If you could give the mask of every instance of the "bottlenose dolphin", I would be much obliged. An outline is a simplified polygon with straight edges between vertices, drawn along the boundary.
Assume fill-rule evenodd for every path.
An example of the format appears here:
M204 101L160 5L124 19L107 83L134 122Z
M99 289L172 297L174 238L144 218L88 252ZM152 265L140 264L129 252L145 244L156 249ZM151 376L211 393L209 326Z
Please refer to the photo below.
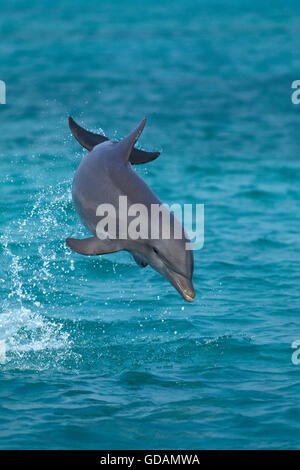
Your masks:
M185 247L189 239L179 221L161 202L150 188L132 168L129 162L137 164L153 160L159 153L144 152L133 148L146 123L146 118L128 135L119 142L113 142L104 137L84 130L69 117L69 123L72 133L82 145L90 151L82 160L75 174L72 187L72 194L74 205L79 217L83 224L93 236L85 239L66 238L66 243L73 251L85 255L99 255L116 252L123 250L130 252L138 265L144 268L148 264L163 276L175 287L185 300L192 302L195 296L192 280L193 270L193 252ZM138 204L148 209L147 213L140 213L140 227L147 227L149 238L135 238L128 236L124 239L120 234L119 226L122 222L129 225L133 218L119 208L120 196L127 196L128 207ZM102 204L112 205L116 210L116 218L118 222L117 233L106 233L107 238L103 239L99 238L97 227L99 216L97 209ZM165 239L160 224L156 232L156 237L151 238L152 231L151 220L151 209L154 205L159 206L164 214L168 214L171 228L171 235L169 239ZM176 229L178 235L178 227L182 235L180 239L174 236Z

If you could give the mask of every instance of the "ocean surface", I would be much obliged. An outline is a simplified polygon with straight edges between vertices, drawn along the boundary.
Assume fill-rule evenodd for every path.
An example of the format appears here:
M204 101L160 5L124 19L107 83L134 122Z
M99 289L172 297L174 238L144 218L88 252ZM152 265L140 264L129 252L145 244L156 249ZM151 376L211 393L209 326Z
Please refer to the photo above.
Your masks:
M291 103L291 82L300 78L300 23L298 2L260 1L132 1L1 1L0 30L0 79L7 83L7 105L0 105L0 243L0 449L294 449L300 447L299 366L292 362L293 342L300 339L299 315L300 251L300 107ZM64 245L66 236L87 236L72 205L71 186L74 173L85 152L70 134L67 123L69 113L84 127L118 139L130 132L146 114L148 121L139 143L144 149L162 152L158 160L135 169L165 203L201 203L205 205L205 240L203 249L195 251L195 302L187 304L169 283L150 268L140 269L126 253L90 258L73 253Z

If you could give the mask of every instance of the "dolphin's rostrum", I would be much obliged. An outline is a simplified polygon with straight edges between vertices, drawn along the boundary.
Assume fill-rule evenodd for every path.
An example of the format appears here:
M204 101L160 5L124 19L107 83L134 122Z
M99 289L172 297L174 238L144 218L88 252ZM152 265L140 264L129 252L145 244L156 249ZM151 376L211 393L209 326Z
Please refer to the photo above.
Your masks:
M119 142L112 142L105 137L85 131L69 117L69 123L72 133L81 144L90 151L82 160L75 174L72 189L73 201L80 220L93 236L86 239L67 238L66 243L73 251L85 255L100 255L124 250L130 252L139 266L144 267L148 265L161 274L178 290L185 300L192 302L195 296L192 280L193 270L193 256L192 251L186 249L186 245L189 241L185 231L178 220L165 207L145 182L133 169L130 163L135 164L150 161L157 157L159 153L146 152L133 148L146 123L146 118L127 136ZM158 237L136 238L109 237L101 240L97 235L97 226L99 219L97 208L102 204L110 204L116 208L116 219L120 222L125 215L119 210L120 196L127 196L128 205L141 204L149 209L146 216L141 215L141 225L151 228L151 205L158 205L168 212L171 224L171 238L165 239L162 235L161 227L158 227ZM175 230L179 228L182 232L182 237L178 238L174 237ZM126 220L129 225L130 217L126 215Z

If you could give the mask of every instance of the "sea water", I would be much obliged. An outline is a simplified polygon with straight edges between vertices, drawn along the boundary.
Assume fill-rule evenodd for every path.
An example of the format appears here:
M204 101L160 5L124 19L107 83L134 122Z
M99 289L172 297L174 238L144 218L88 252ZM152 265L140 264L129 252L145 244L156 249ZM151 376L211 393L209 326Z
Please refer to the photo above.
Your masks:
M297 2L217 0L155 1L44 1L2 1L0 11L0 79L6 83L6 104L0 104L1 255L0 276L0 449L169 449L286 449L299 447L299 366L292 358L292 343L300 339L299 317L300 249L300 107L291 102L291 83L300 77L300 27ZM146 114L148 122L139 142L143 149L162 152L155 162L135 168L164 203L199 203L205 205L205 237L203 249L196 251L194 281L196 296L194 303L186 303L169 283L149 267L141 270L126 253L86 258L68 250L64 238L89 236L77 218L70 195L73 176L85 152L71 136L67 123L69 113L84 127L118 140L132 130Z

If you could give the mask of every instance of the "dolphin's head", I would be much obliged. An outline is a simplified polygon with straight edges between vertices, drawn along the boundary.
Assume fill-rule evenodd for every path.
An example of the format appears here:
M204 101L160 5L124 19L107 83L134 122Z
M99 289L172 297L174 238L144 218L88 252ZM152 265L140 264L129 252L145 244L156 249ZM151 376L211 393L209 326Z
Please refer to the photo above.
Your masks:
M175 251L170 252L167 240L159 242L159 248L152 246L152 252L150 255L149 264L172 284L186 301L193 302L195 296L195 292L192 281L193 267L193 256L192 251L183 249L181 246L177 246ZM165 256L164 252L168 252L168 257Z
M150 239L138 244L138 254L141 258L144 264L148 264L155 270L168 280L177 290L186 301L193 302L195 296L195 292L192 280L194 266L193 253L191 249L187 249L190 243L185 231L177 219L171 213L171 224L181 227L182 233L182 237L179 239L172 236L169 238L164 238L160 232L159 239Z

